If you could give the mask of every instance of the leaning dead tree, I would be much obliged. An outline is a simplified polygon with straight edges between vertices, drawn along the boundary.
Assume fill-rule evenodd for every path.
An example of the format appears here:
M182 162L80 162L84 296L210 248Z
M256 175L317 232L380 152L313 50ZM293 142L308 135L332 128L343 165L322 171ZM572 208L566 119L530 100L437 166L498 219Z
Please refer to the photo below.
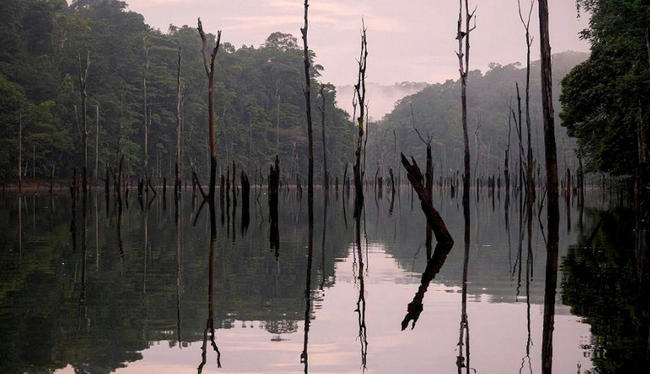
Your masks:
M552 76L551 53L549 30L548 0L539 0L540 47L541 57L541 81L544 131L546 177L547 177L547 195L548 203L547 210L548 226L547 249L546 280L543 325L542 350L542 373L547 374L552 373L552 359L553 349L552 345L554 322L556 288L558 265L559 217L559 205L557 157L554 122L554 111L552 97Z
M364 121L366 121L365 113L366 107L366 87L365 83L368 51L367 48L367 38L366 34L367 30L364 23L362 23L360 50L360 56L358 62L358 80L354 87L356 100L355 102L359 107L359 115L357 118L358 133L355 151L355 162L353 169L355 188L355 204L354 217L360 215L364 202L363 184L364 172L361 162L361 157L364 134Z
M464 7L463 0L459 0L459 12L457 26L458 51L456 52L459 63L459 70L461 85L461 99L462 121L464 145L464 172L463 176L464 180L463 186L464 190L463 203L469 205L470 166L470 152L468 134L467 101L467 81L469 70L470 34L476 27L476 22L474 17L476 9L470 12L468 2L468 0L464 0ZM471 26L472 19L474 19L474 25ZM463 19L464 21L464 32L463 29Z
M432 182L432 177L427 176L427 182L425 179L415 159L411 157L411 162L401 153L401 160L403 165L407 172L407 177L421 202L421 207L424 213L428 223L432 228L438 244L453 245L454 241L449 232L444 221L438 212L433 206L432 202L431 189L426 185Z
M422 276L421 284L412 302L408 304L407 313L401 323L402 331L406 328L411 321L413 329L423 309L423 302L424 295L431 281L439 271L454 243L444 221L437 210L433 206L432 201L432 188L430 187L433 178L429 170L432 166L430 148L428 146L426 180L413 157L410 162L402 152L401 157L402 163L407 172L407 177L420 200L422 209L427 220L427 226L433 230L437 243L433 256L429 260L425 271Z
M85 67L82 67L81 55L78 53L79 73L79 79L81 100L82 112L82 127L83 158L82 179L83 186L82 189L84 196L87 194L87 177L88 155L88 146L87 141L89 133L88 131L87 124L87 81L90 64L89 50L88 52L87 50L86 57Z
M433 195L433 166L431 148L432 137L428 133L426 140L416 126L415 117L412 102L409 104L410 108L411 122L413 129L422 143L426 146L426 159L425 182L425 190L422 196L428 199L426 202L427 205L433 206L432 193ZM426 234L426 241L425 243L427 251L427 258L430 258L432 249L431 242L433 228L431 224L427 223Z
M207 43L207 39L202 27L202 23L199 17L197 28L202 41L202 47L201 51L204 67L208 81L208 101L209 123L209 139L210 161L210 175L208 196L211 203L214 204L216 176L216 161L215 134L214 92L214 64L220 45L221 32L220 29L217 33L216 41L209 58L206 56Z

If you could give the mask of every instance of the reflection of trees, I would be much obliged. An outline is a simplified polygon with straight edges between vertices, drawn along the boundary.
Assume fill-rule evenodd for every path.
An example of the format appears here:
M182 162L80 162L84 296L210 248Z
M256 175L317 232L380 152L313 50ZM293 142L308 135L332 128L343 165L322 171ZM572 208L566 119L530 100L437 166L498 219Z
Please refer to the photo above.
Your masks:
M122 215L118 214L119 205L110 203L111 212L107 215L101 210L98 224L88 222L88 237L95 236L95 227L99 227L99 250L86 250L84 317L83 329L77 330L78 324L82 264L80 212L77 219L76 252L71 251L72 239L69 229L71 218L70 208L45 213L54 214L52 227L40 226L36 232L24 236L22 262L17 251L6 249L0 257L0 334L0 373L26 372L47 372L70 365L84 372L109 372L141 358L141 351L147 349L153 341L168 341L171 345L201 342L206 324L206 301L209 260L206 250L209 246L205 213L196 227L192 226L193 213L189 209L191 200L181 200L178 232L174 227L174 211L161 212L162 204L152 204L149 222L147 264L147 298L150 308L146 311L142 286L144 257L143 246L143 218L140 209L124 209ZM214 329L229 328L234 320L264 321L261 326L271 333L288 333L297 331L297 321L303 319L306 268L304 246L288 246L282 253L280 274L273 252L268 251L268 225L265 214L251 214L252 222L247 233L250 237L231 246L225 230L218 231L214 268ZM334 261L346 253L352 235L345 230L339 209L328 212L327 245L321 277L325 277L324 288L330 287L335 282ZM17 246L18 201L15 196L0 203L0 214L10 220L0 220L0 235L8 245ZM284 207L279 213L280 228L288 227L298 207L292 198L280 199ZM306 242L307 227L306 222L296 226L293 242ZM70 198L54 196L60 206L70 207ZM317 288L321 280L314 274L310 288ZM100 269L97 265L96 253L101 253ZM316 211L321 213L322 206L316 201ZM75 264L78 282L75 288ZM254 204L250 209L263 209ZM176 242L180 233L181 243Z
M633 373L646 372L650 361L650 352L648 343L650 322L650 313L647 266L646 262L639 262L634 250L637 234L632 230L635 226L634 214L624 209L618 209L611 212L603 212L599 213L601 223L585 232L581 233L579 244L570 248L566 257L563 261L562 298L564 303L570 305L573 313L584 317L586 322L591 324L592 344L584 347L590 350L596 373ZM648 230L638 230L645 237L642 251L648 253Z
M366 313L365 284L363 255L361 245L360 216L355 216L355 236L356 240L355 244L356 254L356 258L358 258L358 273L354 275L356 276L358 281L359 292L355 311L358 315L358 338L360 343L361 357L361 366L364 371L366 370L368 343L367 338Z

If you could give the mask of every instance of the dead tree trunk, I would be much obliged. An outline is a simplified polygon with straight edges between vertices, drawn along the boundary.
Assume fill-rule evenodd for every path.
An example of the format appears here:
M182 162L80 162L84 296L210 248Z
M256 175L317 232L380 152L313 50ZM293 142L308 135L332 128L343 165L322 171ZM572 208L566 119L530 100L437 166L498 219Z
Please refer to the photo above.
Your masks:
M87 106L87 80L90 63L89 52L87 51L85 68L82 68L80 53L78 54L79 72L79 79L81 100L82 112L82 121L83 127L82 131L83 155L82 181L83 185L82 190L85 196L87 193L87 157L88 147L87 140L88 136L86 108Z
M355 203L354 216L356 217L360 215L363 208L364 202L363 182L365 171L361 164L361 156L364 133L364 127L366 104L366 87L365 82L367 63L367 58L368 54L367 47L366 26L362 25L360 49L360 57L358 61L358 79L355 86L356 100L352 102L358 104L360 109L359 115L357 119L358 133L355 152L355 164L353 168L355 188Z
M22 112L20 112L19 115L19 121L18 144L18 187L19 193L22 193Z
M327 149L326 144L325 123L325 119L326 111L325 113L326 103L326 99L323 85L321 85L320 90L320 94L322 101L321 107L319 109L321 113L322 135L323 157L323 187L326 193L329 191L329 174L327 166Z
M198 31L202 41L202 47L201 51L204 67L208 80L208 97L209 131L210 166L210 179L208 196L211 204L214 204L216 176L216 161L215 134L214 93L214 64L220 45L221 31L218 31L215 45L211 52L210 59L206 56L207 41L206 36L203 30L201 22L199 17L198 22Z
M523 132L523 124L521 104L521 99L519 87L518 83L516 82L517 107L518 113L518 117L514 117L516 122L518 134L519 148L519 183L518 185L520 193L524 191L524 184L527 178L523 168L524 164L524 153L522 136ZM520 201L522 196L520 195Z
M459 0L459 13L457 27L458 52L456 53L459 61L459 70L461 85L461 103L464 149L464 164L463 187L464 191L463 200L463 204L469 205L470 168L470 154L468 134L467 103L467 81L469 69L470 35L472 31L476 28L476 22L471 28L471 21L474 16L475 10L470 13L468 4L468 0L465 0L465 5L463 8L463 0ZM465 28L463 32L463 17L465 21Z
M424 178L414 158L412 158L412 164L402 153L401 155L402 163L406 170L408 179L411 183L420 200L422 208L427 219L427 223L431 225L432 228L437 241L441 243L453 244L453 240L441 216L433 206L431 193L425 184Z
M232 212L232 214L233 224L235 219L236 214L237 200L237 196L236 175L236 170L235 163L233 160L232 165L232 183L231 188L233 207ZM234 225L233 228L234 230Z
M412 328L413 328L423 310L423 305L422 300L430 282L439 271L454 243L444 221L432 204L432 193L429 186L432 186L432 173L428 170L432 168L430 148L428 146L426 180L423 176L414 158L412 158L412 164L402 153L401 156L402 163L407 172L407 177L420 200L422 209L427 219L427 231L431 228L438 242L434 254L429 260L425 272L422 276L422 282L412 302L408 304L407 313L400 325L403 331L412 320Z
M250 196L250 185L249 180L245 172L242 169L240 179L241 179L242 205L241 229L242 235L246 233L250 220L250 210L249 206Z
M278 201L280 169L279 168L279 159L277 155L276 156L274 165L271 165L269 174L268 183L269 207L270 231L270 247L275 250L276 256L278 256L279 244L278 215Z
M98 172L99 158L99 109L99 105L96 105L96 131L95 158L95 167L94 174L95 184L99 178Z
M149 52L151 48L151 43L149 39L145 36L143 39L143 43L144 57L145 59L143 67L142 85L143 93L143 118L144 140L144 172L145 184L149 183L148 166L148 157L149 159L148 150L148 120L147 87L147 78L149 66Z
M53 193L53 189L54 179L55 167L53 163L51 166L50 179L49 194L52 195Z
M312 124L311 101L311 76L310 67L311 63L308 46L308 0L304 0L304 25L301 31L304 49L304 68L306 84L304 93L306 106L308 145L308 195L309 217L311 223L313 220L313 147Z
M182 52L181 46L178 49L177 70L176 105L176 143L175 166L175 188L174 186L175 199L177 200L182 187L181 183L182 175L182 145L181 141L182 137L182 119L181 104L182 100L181 83L181 74Z
M509 200L510 186L510 175L509 162L510 150L511 128L511 118L512 117L508 116L508 136L507 147L505 151L504 172L505 185L505 189L506 199Z
M526 179L527 183L526 188L527 202L531 204L535 201L535 192L533 170L533 156L531 140L531 127L530 104L530 80L531 46L533 39L530 33L530 22L534 4L532 0L530 6L526 20L522 13L521 4L521 0L518 0L518 6L519 16L525 32L527 54L526 61L526 76L525 99L525 109L527 136L527 148L526 167L527 165Z
M556 289L558 264L559 218L557 155L555 137L552 85L551 51L549 33L549 23L548 0L539 0L540 49L541 53L541 78L543 113L545 152L545 162L547 178L547 189L548 205L547 209L548 227L546 272L546 285L545 289L542 346L542 374L548 374L552 373L553 337Z

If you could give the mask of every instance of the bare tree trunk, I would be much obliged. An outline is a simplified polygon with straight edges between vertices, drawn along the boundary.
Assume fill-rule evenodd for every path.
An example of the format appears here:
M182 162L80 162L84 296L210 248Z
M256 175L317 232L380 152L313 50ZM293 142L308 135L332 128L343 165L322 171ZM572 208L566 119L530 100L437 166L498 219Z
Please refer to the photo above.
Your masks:
M308 45L308 0L305 0L304 5L304 25L301 29L304 49L304 68L306 84L304 93L305 97L307 122L308 148L308 203L310 211L309 218L313 222L313 147L312 124L311 101L311 86L310 63L310 59Z
M402 153L401 156L402 163L407 172L407 177L420 200L422 209L427 219L427 236L432 229L438 243L432 256L428 260L426 269L422 276L421 284L412 302L408 304L407 310L407 314L401 322L401 329L404 330L411 321L413 329L423 309L423 299L429 285L444 263L446 258L454 243L444 221L432 204L432 166L430 148L428 143L426 178L425 178L413 157L411 163Z
M464 147L463 203L463 207L465 226L465 249L463 279L463 294L460 327L459 348L459 355L457 359L458 370L459 374L461 370L461 365L465 367L468 374L470 370L469 345L469 327L466 309L467 277L467 270L469 255L469 238L470 216L469 200L470 178L470 153L468 136L467 101L467 81L469 70L470 36L471 32L476 28L476 21L474 18L474 26L471 26L471 21L474 16L476 9L470 12L468 2L468 0L464 0L464 13L465 27L464 31L462 30L463 22L463 0L459 0L459 13L457 27L458 50L457 55L459 62L459 69L461 84L461 104ZM463 357L463 335L466 331L465 341L466 361ZM463 47L463 38L465 42Z
M530 78L531 50L532 38L530 35L530 22L534 4L534 1L531 2L527 17L525 20L522 13L521 4L521 0L518 0L518 4L519 16L525 31L526 47L527 51L526 64L526 76L525 99L525 109L527 133L527 156L526 160L527 170L527 184L526 191L528 203L532 204L535 199L535 195L533 169L533 156L531 140L531 128L530 105Z
M208 101L209 123L209 138L210 160L210 180L208 196L212 205L214 205L216 173L216 160L215 137L214 92L214 64L218 51L220 45L221 31L217 31L217 37L215 45L211 53L209 62L206 54L207 40L199 17L198 22L198 29L202 42L202 50L201 50L205 71L208 78Z
M276 259L279 254L279 241L278 218L278 201L280 169L279 168L279 159L276 154L275 164L270 166L270 171L268 181L269 210L270 230L270 248L275 250Z
M182 50L180 45L178 49L177 70L176 110L176 144L175 167L175 185L174 190L175 196L175 200L178 200L178 195L181 189L182 167L182 151L181 147L182 131L182 111L181 104L182 100L181 83L181 74Z
M510 186L510 181L509 162L510 150L511 128L511 118L509 115L508 120L508 138L507 147L505 152L504 171L505 187L506 199L509 200Z
M544 302L543 332L542 343L542 374L548 374L552 373L553 337L556 289L558 266L559 215L557 160L555 137L554 116L552 89L552 77L551 50L549 36L549 17L547 0L539 0L540 47L541 55L541 78L544 130L545 152L545 162L547 178L547 187L548 205L547 209L548 227L546 272L546 282Z
M250 185L249 180L245 172L242 170L240 175L242 192L242 207L241 228L241 232L243 236L246 232L250 221L250 210L249 206L250 196Z
M440 243L453 244L453 240L443 220L440 215L435 209L432 204L432 197L427 185L431 183L428 176L426 182L414 158L413 157L411 163L402 153L401 157L402 163L407 171L407 176L419 198L421 202L421 205L427 219L427 223L431 226L437 241Z
M519 87L518 83L516 81L517 106L518 113L517 126L519 145L519 188L520 192L523 192L523 186L526 179L523 167L524 163L524 155L522 135L523 131L522 127L523 125L521 103L521 99ZM522 197L520 193L520 201Z
M96 131L95 158L95 169L94 174L95 184L99 178L98 174L99 154L99 129L100 131L99 124L99 105L96 105Z
M468 0L465 0L464 8L465 12L464 17L463 16L463 0L459 0L459 15L457 25L457 30L458 50L457 55L459 62L459 69L461 84L461 102L464 151L464 165L463 186L464 190L463 203L469 205L470 168L470 154L468 134L467 105L467 97L466 93L469 68L470 33L474 30L476 26L471 27L471 21L474 15L475 10L470 13L469 9ZM465 28L463 32L463 17L465 19ZM463 39L465 42L463 47Z
M323 187L326 193L329 191L329 174L327 166L327 149L326 145L325 124L325 115L326 101L324 89L323 85L321 85L320 90L320 94L322 101L322 106L319 108L321 113L322 134L323 154Z
M147 184L149 180L148 159L149 159L148 150L148 123L147 82L147 78L149 66L149 52L151 48L151 43L149 39L145 36L143 39L143 46L145 59L143 67L142 88L143 86L143 115L144 137L144 172L145 184Z
M32 176L33 180L35 180L36 162L35 157L35 153L36 147L37 146L33 145L32 164ZM37 183L37 187L38 189L38 185Z
M279 127L280 121L280 105L281 97L279 93L279 89L276 89L277 104L276 121L276 154L279 158L279 135L280 131Z
M83 127L82 131L83 153L82 181L83 185L82 190L85 196L87 193L87 168L88 164L87 156L88 146L87 141L88 135L86 106L87 108L87 80L90 63L89 53L87 50L85 69L82 70L81 60L81 56L78 54L79 72L79 79L81 99L82 109L82 121Z
M355 205L354 216L356 217L360 215L363 208L364 202L363 182L365 171L361 164L361 160L362 144L364 136L364 125L366 105L366 92L365 79L368 53L367 46L366 30L365 25L362 25L360 52L360 57L358 61L358 79L355 88L356 95L355 108L358 103L360 110L357 120L358 132L355 154L355 164L353 168L355 187Z
M19 146L18 153L19 151L18 158L18 187L19 193L22 193L22 112L20 112L19 115L19 127L18 140Z

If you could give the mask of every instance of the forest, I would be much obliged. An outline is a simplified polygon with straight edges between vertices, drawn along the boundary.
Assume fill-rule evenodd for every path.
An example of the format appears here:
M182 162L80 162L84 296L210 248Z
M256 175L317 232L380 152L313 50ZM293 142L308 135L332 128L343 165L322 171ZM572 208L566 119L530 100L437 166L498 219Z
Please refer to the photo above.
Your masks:
M433 140L433 153L438 165L437 174L447 176L462 168L462 129L458 126L460 107L460 83L457 79L442 83L430 85L416 94L404 97L396 103L395 109L380 121L372 126L369 137L371 161L369 165L397 170L400 166L395 163L394 150L410 149L416 155L424 155L425 147L412 128L417 127L422 133L430 135ZM468 90L468 105L473 108L469 118L473 131L470 137L472 154L477 155L476 163L472 165L472 174L488 178L488 173L497 174L503 169L503 153L510 143L516 150L517 136L516 124L512 121L511 112L517 105L516 83L525 81L526 69L519 62L503 66L493 63L485 74L478 70L470 71ZM573 68L587 59L588 54L576 52L564 52L553 55L553 74L554 104L559 107L561 81ZM574 152L575 139L569 137L563 128L558 128L556 133L560 166L560 170L577 168L577 159ZM536 123L541 122L540 75L540 61L531 61L531 119ZM532 133L532 143L535 159L542 160L544 147L541 129L538 125ZM559 121L559 111L555 116Z
M123 154L126 175L141 175L147 164L149 175L173 180L176 139L176 84L178 54L181 50L181 62L184 179L190 179L190 164L194 162L197 170L208 171L209 155L206 139L207 87L201 60L201 42L194 26L171 27L165 34L146 25L142 15L126 10L126 3L121 1L77 1L68 6L64 0L29 1L3 1L0 5L0 41L4 47L0 53L0 107L1 139L0 174L5 181L14 181L17 175L19 126L22 126L23 171L24 177L48 180L53 169L56 179L71 177L75 166L80 169L82 162L82 117L78 76L88 56L87 107L90 171L97 172L96 178L103 178L107 167L117 168ZM219 123L218 143L220 168L235 162L250 169L271 163L277 152L282 158L284 178L302 172L306 167L305 103L303 95L302 51L293 35L272 33L263 45L235 47L225 41L217 58L215 106ZM317 80L323 67L315 64L311 70L314 107L322 104L318 94L323 86L331 171L341 174L351 156L354 129L348 115L337 107L335 86ZM322 159L321 131L315 131L316 154ZM145 127L148 128L148 147L144 147Z

